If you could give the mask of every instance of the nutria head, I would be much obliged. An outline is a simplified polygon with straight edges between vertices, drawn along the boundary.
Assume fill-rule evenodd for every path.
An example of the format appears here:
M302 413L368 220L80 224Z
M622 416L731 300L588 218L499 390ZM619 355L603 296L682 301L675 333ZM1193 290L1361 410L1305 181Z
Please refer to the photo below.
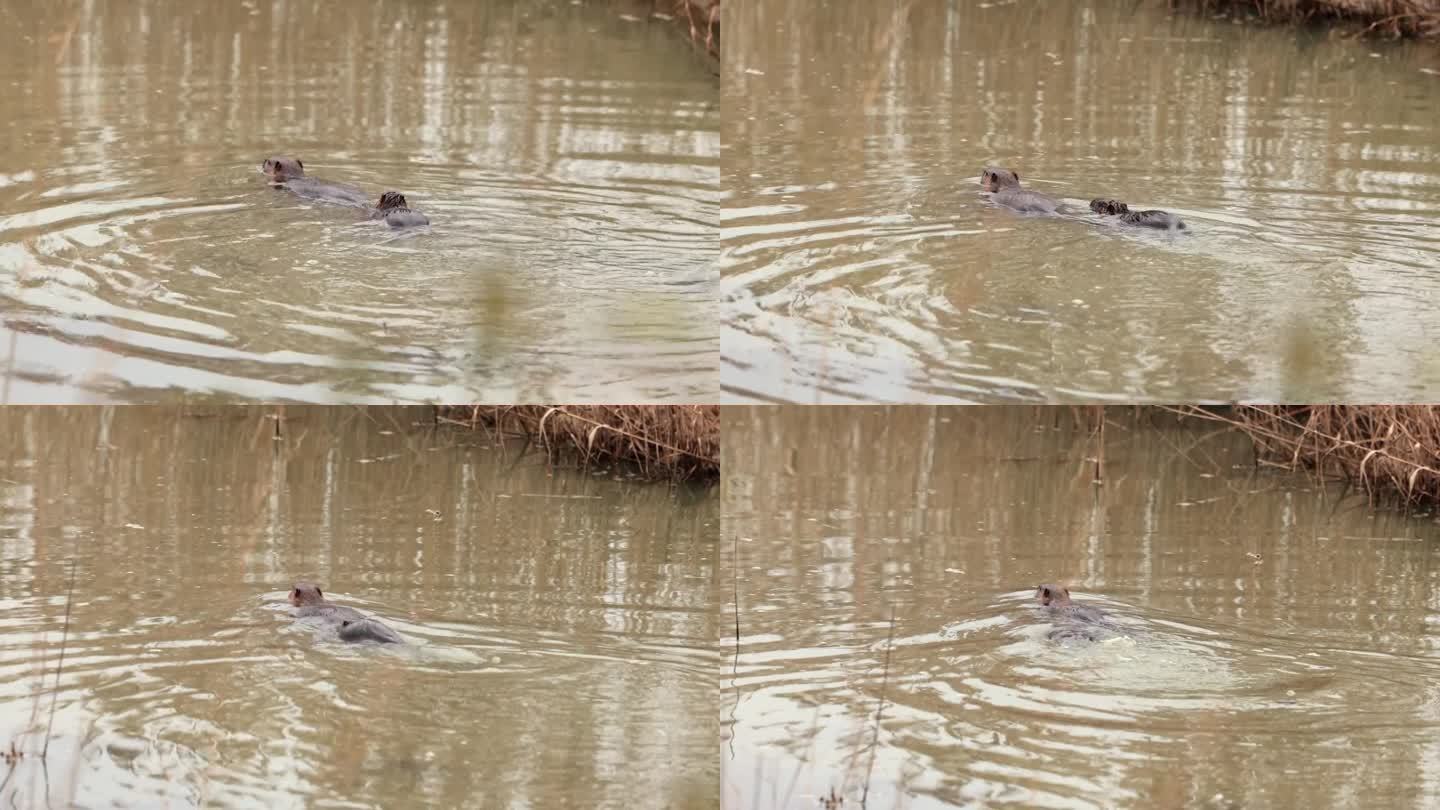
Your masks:
M1064 606L1070 604L1070 595L1068 589L1062 586L1050 584L1041 584L1036 591L1036 597L1042 606Z
M393 191L388 191L383 193L376 208L381 211L386 211L394 209L408 209L408 205L405 197L401 193Z
M1123 202L1115 200L1105 200L1096 198L1090 202L1091 211L1104 215L1116 215L1128 213L1129 209L1127 204Z
M297 159L284 157L274 157L265 159L262 165L263 170L273 183L282 183L289 179L304 176L303 163Z
M297 581L288 595L291 605L298 606L321 604L325 601L321 589L314 583L303 581Z
M1003 168L987 167L982 172L980 183L984 191L996 192L1004 188L1013 187L1017 188L1021 185L1018 173Z

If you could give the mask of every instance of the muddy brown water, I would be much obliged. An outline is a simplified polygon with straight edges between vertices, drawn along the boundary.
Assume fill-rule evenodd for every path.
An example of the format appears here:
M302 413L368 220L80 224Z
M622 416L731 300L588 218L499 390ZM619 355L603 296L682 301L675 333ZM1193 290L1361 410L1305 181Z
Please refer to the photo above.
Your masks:
M267 410L69 409L0 408L0 741L25 753L0 785L0 805L24 807L580 807L711 808L715 807L716 606L710 601L718 534L718 493L637 484L617 475L558 471L469 434L428 430L425 409L289 409L281 439ZM379 617L407 639L405 646L351 645L315 637L287 614L286 589L298 577L315 578L333 599ZM66 603L68 558L78 559L68 639L46 762L35 756L46 740Z
M526 2L407 3L390 0L231 3L148 0L80 4L3 0L0 9L0 320L0 360L7 402L163 401L178 389L219 399L259 398L320 402L713 401L717 395L718 329L715 317L719 154L718 80L673 24L612 3ZM312 176L358 186L373 197L398 189L434 223L424 232L398 234L350 209L300 200L265 186L259 162L275 153L298 156Z
M1427 401L1440 397L1436 308L1440 295L1440 68L1430 44L1395 44L1169 12L1164 2L879 3L841 0L816 13L798 4L738 3L727 17L722 226L722 384L727 401L872 402L1164 400ZM1017 169L1025 186L1059 197L1081 213L1069 220L1023 216L995 207L979 195L978 173L992 163ZM1102 225L1087 209L1093 196L1176 212L1191 228L1182 236Z
M1440 682L1440 526L1433 515L1406 517L1302 476L1256 471L1247 442L1203 424L1177 425L1112 410L1106 432L1104 485L1094 484L1095 439L1075 425L1070 408L727 408L721 573L722 804L728 808L804 808L834 790L851 807L870 783L867 807L1434 807L1440 797L1430 764L1440 729L1435 683ZM1100 644L1057 643L1046 638L1054 623L1032 606L1036 583L1067 580L1075 597L1107 612L1123 632ZM737 590L742 636L737 660L733 624Z

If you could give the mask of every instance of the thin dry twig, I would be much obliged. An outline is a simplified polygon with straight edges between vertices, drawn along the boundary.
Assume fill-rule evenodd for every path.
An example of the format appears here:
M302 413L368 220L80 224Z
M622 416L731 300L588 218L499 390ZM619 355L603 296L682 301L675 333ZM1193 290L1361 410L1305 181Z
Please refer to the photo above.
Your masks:
M62 640L57 667L55 689L52 695L52 705L48 722L45 743L42 749L41 758L43 759L48 755L48 751L59 692L68 637L68 630L73 602L73 593L75 580L76 560L71 557L70 564L70 571L64 622L62 629Z
M885 693L888 682L888 675L896 621L896 606L892 601L884 664L882 672L882 684L877 709L869 762L867 766L867 772L860 803L863 808L866 804L874 764L879 745L878 739L885 700Z

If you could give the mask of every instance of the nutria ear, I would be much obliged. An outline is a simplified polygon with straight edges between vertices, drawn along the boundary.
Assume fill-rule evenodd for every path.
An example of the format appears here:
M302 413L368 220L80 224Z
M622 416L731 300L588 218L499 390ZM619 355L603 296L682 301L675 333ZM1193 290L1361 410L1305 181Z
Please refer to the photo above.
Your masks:
M1020 176L1018 172L1012 172L1017 183L1020 181Z
M318 586L315 586L315 588L317 596L323 596L323 592L321 590Z
M303 162L297 159L296 163L299 168L303 169Z
M1070 593L1067 587L1062 586L1061 590L1063 593L1064 597L1068 599L1070 597Z

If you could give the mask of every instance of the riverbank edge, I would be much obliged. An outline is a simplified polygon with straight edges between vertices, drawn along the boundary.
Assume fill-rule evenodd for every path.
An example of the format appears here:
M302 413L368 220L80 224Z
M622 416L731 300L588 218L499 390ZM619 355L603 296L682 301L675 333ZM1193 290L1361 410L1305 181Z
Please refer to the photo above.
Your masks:
M1259 463L1292 471L1304 469L1323 477L1345 480L1365 491L1373 501L1392 500L1406 507L1428 507L1440 505L1440 405L1241 405L1213 406L1185 406L1178 409L1181 414L1224 423L1246 434L1254 444Z
M635 466L648 480L682 481L713 484L720 479L720 405L453 405L438 407L436 419L440 423L528 438L542 446L554 464L564 457L582 464L617 461Z
M1394 38L1406 38L1440 41L1440 0L1166 0L1169 7L1188 6L1203 14L1240 14L1268 24L1315 25L1354 27L1359 35Z

